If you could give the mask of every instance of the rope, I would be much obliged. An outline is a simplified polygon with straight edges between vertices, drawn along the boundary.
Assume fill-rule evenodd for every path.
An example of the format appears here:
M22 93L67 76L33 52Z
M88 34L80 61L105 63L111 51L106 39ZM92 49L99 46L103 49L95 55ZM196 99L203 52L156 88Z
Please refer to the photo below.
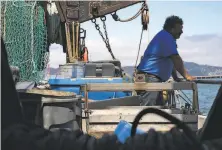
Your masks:
M120 19L116 13L116 12L113 14L111 14L114 20L117 21L124 22L128 22L133 20L137 18L143 11L146 7L146 4L143 4L142 6L136 14L132 17L128 19L122 20L124 19Z
M141 43L143 34L143 30L142 28L140 39L139 46L137 54L136 62L134 68L135 73L136 71L136 70L138 59L140 52Z
M3 25L4 23L3 27L4 25L3 36L4 40L5 38L6 25L6 16L5 18L7 7L6 8L7 5L7 1L4 3L6 3L4 9L4 15L3 13L4 19L3 18L4 22ZM2 2L2 4L3 4L3 3Z
M141 18L142 28L140 40L139 45L139 47L136 60L134 68L134 73L136 73L136 70L138 69L136 69L139 56L140 52L141 43L143 34L143 30L148 30L148 27L147 26L149 22L148 9L148 7L146 3L142 5L144 6L143 7L141 11L142 15L141 13ZM149 35L149 32L148 33ZM149 39L149 36L148 37Z
M191 104L192 102L191 101L185 93L181 90L180 91L187 99Z
M31 16L31 55L34 56L34 35L33 31L34 27L34 21L33 17L36 4L36 1L35 1L32 7ZM34 68L33 72L33 74L36 69L36 67L35 62L33 56L31 60L32 61L33 67ZM14 6L14 3L13 4Z

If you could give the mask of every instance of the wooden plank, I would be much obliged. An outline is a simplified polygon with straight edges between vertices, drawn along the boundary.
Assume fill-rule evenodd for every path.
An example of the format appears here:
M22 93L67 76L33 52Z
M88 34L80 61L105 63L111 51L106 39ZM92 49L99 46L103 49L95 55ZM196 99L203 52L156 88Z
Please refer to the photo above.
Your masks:
M99 115L91 116L89 118L89 123L117 123L121 121L122 120L124 120L128 122L133 122L135 118L136 114L126 115L121 115L123 114L116 115L103 114ZM145 116L140 120L141 124L142 122L147 123L170 123L170 121L158 115L154 114L149 114ZM198 121L198 115L193 115L175 114L171 114L175 117L184 122L185 122L192 123L190 122L197 123Z
M74 103L79 101L79 98L63 98L65 99L61 98L62 99L58 98L47 98L43 97L42 100L43 103L72 103L73 102Z
M88 133L94 134L99 133L109 133L114 132L116 127L117 127L117 123L116 125L90 125L89 128ZM156 130L157 131L168 131L173 127L175 127L175 125L171 124L139 124L138 127L138 129L140 129L144 131L147 131L152 128ZM187 124L193 131L197 131L197 124Z
M88 84L86 85L87 89L87 91L126 91L141 90L154 91L171 90L193 90L194 86L192 85L196 83L190 82L182 82L176 83L176 82L174 83L106 83L102 84L98 83L92 84Z
M139 113L141 111L146 108L157 108L161 110L170 114L181 114L184 112L181 110L176 108L166 109L161 109L160 107L156 106L121 106L119 107L112 107L104 109L94 109L90 110L93 112L89 115L92 116L99 115L103 114L101 115L118 115L120 114L125 115L123 114L128 115L135 115Z
M80 98L75 97L73 98L64 98L66 97L62 98L58 98L50 97L52 98L48 97L44 97L37 99L38 98L34 99L36 98L30 99L22 99L19 101L24 102L35 102L50 103L72 103L72 102L74 103L80 101Z

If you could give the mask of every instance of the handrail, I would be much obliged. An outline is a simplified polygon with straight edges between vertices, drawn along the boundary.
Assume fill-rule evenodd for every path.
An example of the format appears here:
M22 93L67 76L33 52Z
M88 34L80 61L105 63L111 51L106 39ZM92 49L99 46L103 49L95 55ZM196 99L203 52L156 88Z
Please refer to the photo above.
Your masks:
M173 83L100 83L86 84L86 87L88 91L126 91L141 90L154 91L171 90L195 90L195 86L193 85L196 83L190 82L183 82L177 83L179 82L175 82Z
M89 114L92 112L89 110L88 103L88 92L91 91L132 91L137 90L156 91L161 91L166 90L164 91L175 90L192 90L193 92L193 96L192 109L197 113L199 113L199 109L198 94L197 84L194 82L173 82L169 83L94 83L86 84L81 86L81 91L84 92L85 98L85 102L84 100L85 106L85 114L86 118L89 118ZM86 130L88 133L89 129L89 119L86 119Z
M222 80L194 80L195 83L202 84L216 84L220 85L221 84L222 86Z
M88 84L81 86L81 91L84 91L85 93L85 100L86 106L85 104L85 109L88 110L88 92L91 91L132 91L137 90L156 91L161 91L166 90L164 91L177 90L192 90L193 92L193 105L192 103L193 109L197 112L199 112L198 93L198 91L197 86L195 82L174 82L170 83L98 83Z

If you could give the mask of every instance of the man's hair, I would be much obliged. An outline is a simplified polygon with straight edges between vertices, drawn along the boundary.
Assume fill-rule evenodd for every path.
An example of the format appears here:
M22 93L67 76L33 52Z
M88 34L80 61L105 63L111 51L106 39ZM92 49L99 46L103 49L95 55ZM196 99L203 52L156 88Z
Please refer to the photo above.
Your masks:
M172 16L167 17L164 24L163 29L167 30L167 31L175 27L176 24L180 24L183 25L183 21L180 17L172 15Z

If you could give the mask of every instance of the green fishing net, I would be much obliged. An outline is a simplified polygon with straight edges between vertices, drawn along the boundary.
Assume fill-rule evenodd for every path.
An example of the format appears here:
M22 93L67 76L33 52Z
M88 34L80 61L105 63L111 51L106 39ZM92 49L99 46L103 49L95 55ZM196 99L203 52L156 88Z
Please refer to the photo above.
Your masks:
M20 81L34 81L38 82L44 78L44 71L48 62L47 41L47 31L45 17L44 9L39 5L37 1L23 1L7 1L1 2L1 35L5 42L6 48L8 55L8 59L11 66L16 66L19 68L20 76Z

